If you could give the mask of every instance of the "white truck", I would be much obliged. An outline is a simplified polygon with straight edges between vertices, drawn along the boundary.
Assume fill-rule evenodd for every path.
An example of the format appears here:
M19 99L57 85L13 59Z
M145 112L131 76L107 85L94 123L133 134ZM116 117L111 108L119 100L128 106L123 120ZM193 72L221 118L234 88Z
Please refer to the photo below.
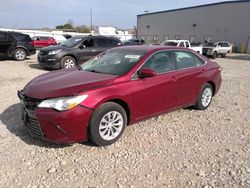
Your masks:
M175 46L180 47L184 47L189 48L199 53L200 54L202 54L202 51L203 47L201 46L191 46L190 42L187 40L167 40L162 43L160 44L162 45Z

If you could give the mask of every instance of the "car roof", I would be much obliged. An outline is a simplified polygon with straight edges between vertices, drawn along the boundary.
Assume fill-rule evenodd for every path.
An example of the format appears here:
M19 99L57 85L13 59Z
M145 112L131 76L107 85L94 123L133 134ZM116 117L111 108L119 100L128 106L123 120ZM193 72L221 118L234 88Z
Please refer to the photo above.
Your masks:
M178 50L193 51L187 48L179 47L172 46L160 45L133 45L131 46L125 46L115 47L117 48L127 50L143 51L148 52L152 51L169 50Z
M22 34L24 33L10 31L9 33L13 35L28 35L26 34Z
M229 43L231 42L225 41L218 41L215 43Z
M35 37L47 37L52 38L52 36L32 36Z
M120 40L118 38L109 36L95 35L88 35L84 36L74 36L71 38L82 38L80 39L89 38L102 38L111 39Z

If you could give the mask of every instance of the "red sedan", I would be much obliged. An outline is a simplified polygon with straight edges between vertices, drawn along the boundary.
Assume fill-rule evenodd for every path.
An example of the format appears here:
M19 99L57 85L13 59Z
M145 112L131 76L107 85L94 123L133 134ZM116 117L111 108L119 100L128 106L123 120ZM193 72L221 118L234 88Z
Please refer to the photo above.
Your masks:
M127 125L132 124L143 119L165 113L171 110L191 106L197 109L202 110L206 109L210 104L214 95L218 92L221 84L221 69L219 65L202 56L191 50L184 48L160 46L125 46L112 49L98 56L75 68L56 71L39 76L27 84L22 91L18 91L18 95L21 100L23 112L23 118L28 131L33 135L51 141L58 143L68 143L85 141L89 139L96 144L102 146L111 144L118 140L123 133Z
M57 43L55 39L51 37L43 36L34 36L36 37L32 37L33 42L32 42L34 46L34 47L39 48L46 47L52 45L56 45Z

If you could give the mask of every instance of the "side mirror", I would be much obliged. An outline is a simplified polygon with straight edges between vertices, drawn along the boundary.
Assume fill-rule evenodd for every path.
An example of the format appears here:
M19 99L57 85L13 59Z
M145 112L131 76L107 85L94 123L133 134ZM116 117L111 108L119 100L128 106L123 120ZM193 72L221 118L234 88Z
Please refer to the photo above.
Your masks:
M79 46L80 49L82 49L86 48L86 46L82 44L82 45Z
M145 68L141 68L138 72L139 79L140 78L152 77L156 76L156 71L152 69L147 68L143 67Z

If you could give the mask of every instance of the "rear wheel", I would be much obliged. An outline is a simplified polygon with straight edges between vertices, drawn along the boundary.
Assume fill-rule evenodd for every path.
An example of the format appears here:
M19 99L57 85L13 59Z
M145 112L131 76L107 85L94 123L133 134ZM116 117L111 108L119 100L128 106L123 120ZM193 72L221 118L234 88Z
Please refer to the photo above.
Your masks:
M66 56L62 58L61 63L61 68L71 68L76 66L76 61L73 57L69 56Z
M98 108L96 109L90 121L89 130L89 137L92 142L99 146L104 146L112 144L118 140L123 133L127 124L127 115L125 111L121 106L116 103L112 102L108 102L103 104Z
M197 101L194 107L199 110L204 110L209 107L210 103L211 104L213 93L213 89L212 87L208 82L203 88L199 96L198 97Z
M14 50L13 54L13 58L18 61L22 61L26 59L27 55L26 51L25 50L21 48L18 48Z

